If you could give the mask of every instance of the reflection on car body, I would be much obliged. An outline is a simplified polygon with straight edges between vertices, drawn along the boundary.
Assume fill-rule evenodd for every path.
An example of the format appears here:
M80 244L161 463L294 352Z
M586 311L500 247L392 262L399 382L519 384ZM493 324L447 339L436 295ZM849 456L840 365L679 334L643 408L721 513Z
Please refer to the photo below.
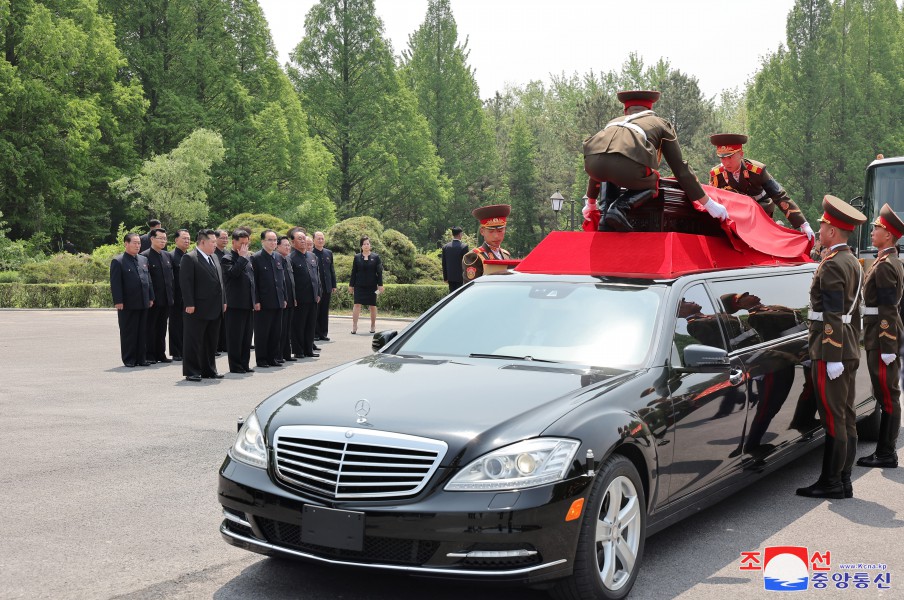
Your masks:
M378 353L302 380L262 402L246 420L219 473L219 499L225 512L221 532L227 542L253 551L331 563L404 571L418 575L553 585L561 597L623 598L636 579L646 537L808 451L821 438L814 412L794 417L807 391L806 330L798 325L807 308L807 290L815 264L781 267L760 267L648 280L515 273L484 277L446 298L397 335L377 334ZM858 414L865 415L875 407L867 391L858 390ZM363 423L355 406L364 398L369 408ZM728 296L750 299L726 306Z

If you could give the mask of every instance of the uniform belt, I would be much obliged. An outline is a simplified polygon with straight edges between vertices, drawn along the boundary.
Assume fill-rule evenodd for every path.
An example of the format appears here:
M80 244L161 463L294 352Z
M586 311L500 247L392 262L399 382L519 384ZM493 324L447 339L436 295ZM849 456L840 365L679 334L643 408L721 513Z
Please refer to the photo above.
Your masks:
M810 310L808 313L808 319L811 321L823 321L823 312L818 312ZM852 319L850 314L846 314L841 316L842 322L845 324L850 324Z
M862 313L864 316L869 315L878 315L878 307L866 306L865 305L862 309Z
M762 199L768 195L764 189L761 193L754 197L754 199L758 201Z

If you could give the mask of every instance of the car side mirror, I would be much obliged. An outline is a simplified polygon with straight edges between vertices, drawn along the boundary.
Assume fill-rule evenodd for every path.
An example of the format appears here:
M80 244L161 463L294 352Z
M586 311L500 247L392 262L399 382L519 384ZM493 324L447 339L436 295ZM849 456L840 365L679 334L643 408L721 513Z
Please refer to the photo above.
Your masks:
M372 341L372 348L374 351L378 351L389 343L393 338L397 336L398 332L394 330L384 331L374 333Z
M694 344L686 346L683 354L685 365L675 369L679 372L716 372L727 370L730 366L727 351L723 349L705 345Z
M862 196L857 196L849 201L849 204L853 207L859 210L863 208L864 206L863 200Z

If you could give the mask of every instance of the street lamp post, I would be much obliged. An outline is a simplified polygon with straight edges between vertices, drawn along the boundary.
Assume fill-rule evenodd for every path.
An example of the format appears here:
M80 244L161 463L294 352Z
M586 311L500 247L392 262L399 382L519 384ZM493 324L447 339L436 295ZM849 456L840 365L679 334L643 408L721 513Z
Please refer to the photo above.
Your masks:
M555 216L556 229L558 229L558 215L565 199L560 193L558 189L550 198L551 206Z

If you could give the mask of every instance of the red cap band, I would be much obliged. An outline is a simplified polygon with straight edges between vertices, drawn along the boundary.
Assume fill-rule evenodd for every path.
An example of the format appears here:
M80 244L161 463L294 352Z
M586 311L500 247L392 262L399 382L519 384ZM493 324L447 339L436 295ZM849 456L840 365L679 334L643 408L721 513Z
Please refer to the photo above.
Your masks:
M903 233L894 227L885 219L880 215L876 220L876 222L887 230L896 238L901 238L904 233Z
M820 219L820 221L826 222L837 228L848 231L853 231L857 227L853 224L847 223L833 216L827 212L824 212L823 216Z
M634 106L642 106L648 109L652 109L654 104L653 100L632 99L624 102L624 107L627 108Z

